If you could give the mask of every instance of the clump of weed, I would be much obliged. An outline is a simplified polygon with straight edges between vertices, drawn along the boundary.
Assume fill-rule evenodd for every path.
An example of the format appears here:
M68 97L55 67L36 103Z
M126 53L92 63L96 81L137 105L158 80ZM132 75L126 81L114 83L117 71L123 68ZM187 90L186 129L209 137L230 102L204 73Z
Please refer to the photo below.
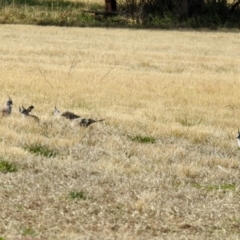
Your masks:
M86 200L87 198L87 197L83 191L77 192L79 191L71 191L69 195L72 200L76 200L74 199L81 200Z
M5 238L1 237L0 236L0 240L7 240Z
M16 164L12 163L9 162L4 160L0 160L0 172L5 173L11 172L15 172L17 171L17 167Z
M236 187L236 185L234 184L227 184L211 185L203 185L199 184L195 183L197 184L193 184L193 187L200 189L204 189L209 191L216 190L221 190L219 189L224 190L235 191Z
M51 149L47 146L42 144L31 144L33 145L28 145L24 146L24 149L29 151L31 153L35 155L41 155L48 158L55 157L57 155L56 151L55 151Z
M138 135L130 137L131 140L135 142L144 143L150 143L152 144L156 142L156 139L155 138L150 136L145 136Z

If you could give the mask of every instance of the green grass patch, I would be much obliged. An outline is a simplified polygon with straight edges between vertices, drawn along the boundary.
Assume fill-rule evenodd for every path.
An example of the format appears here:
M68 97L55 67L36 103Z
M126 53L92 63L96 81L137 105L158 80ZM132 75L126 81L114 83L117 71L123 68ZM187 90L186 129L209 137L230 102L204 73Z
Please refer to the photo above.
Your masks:
M71 191L69 195L70 199L75 200L86 200L87 198L87 197L83 191L77 192L79 191Z
M227 184L211 185L205 185L197 184L198 183L191 185L195 188L200 189L204 189L209 191L216 190L221 190L219 189L223 190L234 191L236 190L236 185L234 184Z
M152 144L156 142L156 139L155 138L150 136L146 136L136 135L137 136L133 136L129 138L134 142L143 143L150 143Z
M30 145L24 146L24 149L30 152L31 154L36 155L41 155L48 158L55 157L56 157L57 153L57 152L51 149L47 146L42 144L34 144Z
M7 240L5 238L1 237L0 236L0 240Z
M0 161L0 172L5 173L12 172L16 172L17 170L17 165L13 163L7 162L9 161L1 160Z
M37 234L37 233L34 229L30 228L23 228L22 231L22 235L25 236L36 236Z

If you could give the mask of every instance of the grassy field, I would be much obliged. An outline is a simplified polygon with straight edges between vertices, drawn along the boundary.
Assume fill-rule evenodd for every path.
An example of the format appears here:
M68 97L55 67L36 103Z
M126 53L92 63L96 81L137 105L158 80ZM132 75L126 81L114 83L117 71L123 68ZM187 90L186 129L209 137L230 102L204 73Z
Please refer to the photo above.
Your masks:
M240 126L240 80L239 33L180 31L159 31L67 28L5 25L0 25L0 78L1 88L0 101L3 106L9 95L14 102L12 116L1 118L0 133L0 240L32 239L126 239L239 239L240 231L240 153L236 142L237 131ZM86 129L75 125L66 119L56 118L52 115L55 105L62 111L68 110L85 117L97 119L104 118L104 122L94 124ZM21 117L18 108L23 105L27 107L34 104L33 113L41 119L40 124Z

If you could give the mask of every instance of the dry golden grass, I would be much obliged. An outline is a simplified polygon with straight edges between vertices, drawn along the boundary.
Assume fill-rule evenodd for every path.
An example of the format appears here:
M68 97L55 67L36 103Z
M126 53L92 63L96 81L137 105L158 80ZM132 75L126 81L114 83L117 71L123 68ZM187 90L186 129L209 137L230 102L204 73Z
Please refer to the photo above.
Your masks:
M237 128L240 127L240 103L239 96L240 82L239 33L179 31L149 31L101 29L90 29L3 25L0 28L0 53L1 92L0 99L3 105L9 94L15 103L11 117L1 119L0 132L0 160L17 165L17 171L7 172L0 172L0 237L7 239L107 239L238 239L240 234L239 153L236 141ZM71 126L69 121L62 119L56 119L51 115L55 104L61 110L70 110L85 117L106 118L105 122L96 124L86 129ZM23 104L26 107L32 104L36 107L32 112L41 119L41 124L22 119L17 108ZM42 144L55 153L55 158L31 154L26 147L36 146ZM153 143L143 142L150 139Z

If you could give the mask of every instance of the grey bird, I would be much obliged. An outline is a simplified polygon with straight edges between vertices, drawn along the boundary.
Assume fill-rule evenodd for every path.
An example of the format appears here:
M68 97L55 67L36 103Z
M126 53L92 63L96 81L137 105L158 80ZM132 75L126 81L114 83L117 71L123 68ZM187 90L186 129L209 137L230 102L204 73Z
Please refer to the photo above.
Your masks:
M13 102L11 98L9 97L10 98L6 101L5 105L1 110L2 116L7 116L11 114Z
M105 120L104 119L96 120L92 119L88 118L90 119L83 118L82 120L81 118L80 124L79 122L80 126L85 127L87 127L92 124L97 122L101 122Z
M97 122L101 122L105 120L104 119L96 120L89 118L81 118L80 116L68 111L61 113L56 107L55 105L55 109L53 113L56 116L58 116L66 118L71 120L75 120L79 119L79 121L75 122L75 121L73 122L75 126L76 125L78 124L82 127L87 127L92 124Z
M27 108L27 109L22 106L22 107L23 108L19 107L19 111L22 115L23 117L35 120L35 122L36 120L39 124L40 120L37 116L30 114L29 113L34 109L34 105L33 107L32 105Z
M72 120L79 118L80 118L80 116L68 111L62 113L58 110L56 106L55 105L55 109L53 113L55 116L59 116Z

